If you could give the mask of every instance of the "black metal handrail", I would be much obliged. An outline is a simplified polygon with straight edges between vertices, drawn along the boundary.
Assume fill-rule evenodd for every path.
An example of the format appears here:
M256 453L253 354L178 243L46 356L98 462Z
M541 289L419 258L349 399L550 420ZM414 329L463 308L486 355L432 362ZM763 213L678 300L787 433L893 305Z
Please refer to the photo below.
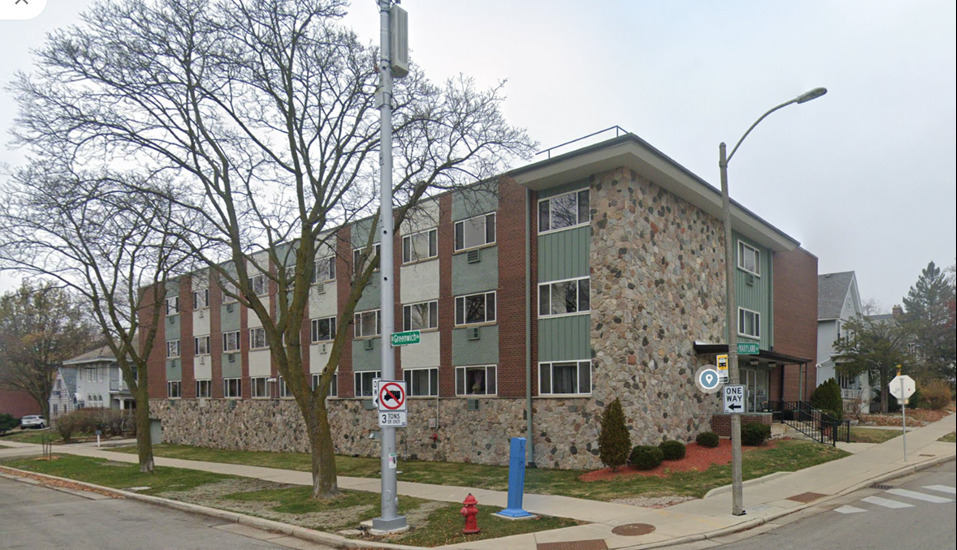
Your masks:
M800 401L777 401L769 403L773 414L773 418L793 428L814 440L824 444L828 443L835 447L838 441L849 442L850 438L850 420L840 420L820 410L813 408L808 402Z

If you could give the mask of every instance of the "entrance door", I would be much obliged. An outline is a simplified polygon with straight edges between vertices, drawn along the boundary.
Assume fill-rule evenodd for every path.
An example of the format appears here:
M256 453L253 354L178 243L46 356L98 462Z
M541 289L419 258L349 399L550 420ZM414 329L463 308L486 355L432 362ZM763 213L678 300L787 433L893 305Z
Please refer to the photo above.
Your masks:
M769 391L769 369L759 367L747 367L741 368L741 380L746 386L746 412L751 412L762 411L768 401Z

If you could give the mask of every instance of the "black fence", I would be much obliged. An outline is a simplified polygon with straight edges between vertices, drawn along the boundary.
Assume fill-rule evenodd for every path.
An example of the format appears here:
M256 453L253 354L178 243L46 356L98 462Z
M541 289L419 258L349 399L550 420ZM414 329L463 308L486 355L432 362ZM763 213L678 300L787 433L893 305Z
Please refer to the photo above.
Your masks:
M839 420L817 409L813 409L808 402L798 401L777 401L769 403L775 420L779 421L793 428L820 443L835 445L839 441L850 442L850 420Z

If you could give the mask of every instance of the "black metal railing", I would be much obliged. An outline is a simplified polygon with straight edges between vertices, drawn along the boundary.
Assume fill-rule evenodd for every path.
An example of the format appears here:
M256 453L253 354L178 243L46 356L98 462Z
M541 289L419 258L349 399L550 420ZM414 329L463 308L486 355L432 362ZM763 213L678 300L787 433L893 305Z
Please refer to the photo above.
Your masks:
M808 402L798 401L779 401L770 403L774 419L791 427L812 439L821 443L835 445L838 441L849 442L850 438L850 422L846 420L840 420L820 410L812 408Z

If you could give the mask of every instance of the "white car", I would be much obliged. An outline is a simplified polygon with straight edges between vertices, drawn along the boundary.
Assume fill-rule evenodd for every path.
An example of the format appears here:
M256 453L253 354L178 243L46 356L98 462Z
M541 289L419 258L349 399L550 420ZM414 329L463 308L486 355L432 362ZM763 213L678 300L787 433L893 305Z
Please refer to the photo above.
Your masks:
M41 429L46 427L47 425L46 419L41 415L27 415L22 417L20 423L21 429L25 429L32 428Z

